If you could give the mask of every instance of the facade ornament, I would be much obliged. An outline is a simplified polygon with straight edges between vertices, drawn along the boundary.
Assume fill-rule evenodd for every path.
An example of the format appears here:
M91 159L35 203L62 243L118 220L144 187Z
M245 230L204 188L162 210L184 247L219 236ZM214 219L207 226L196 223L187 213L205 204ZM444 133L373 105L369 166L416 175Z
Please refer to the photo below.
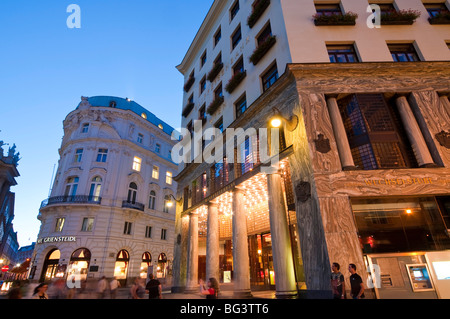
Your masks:
M298 201L302 202L303 203L307 201L307 200L311 198L311 186L309 182L304 181L300 181L296 186L295 189L295 193Z
M331 149L330 142L328 138L324 138L326 137L324 135L320 133L318 136L318 138L314 140L315 146L317 151L326 154L324 153L328 153Z
M79 109L81 110L89 108L91 106L88 100L88 97L86 97L82 96L81 99L81 103L79 105Z
M441 132L435 135L436 139L439 143L442 146L448 149L450 149L450 133L442 130Z

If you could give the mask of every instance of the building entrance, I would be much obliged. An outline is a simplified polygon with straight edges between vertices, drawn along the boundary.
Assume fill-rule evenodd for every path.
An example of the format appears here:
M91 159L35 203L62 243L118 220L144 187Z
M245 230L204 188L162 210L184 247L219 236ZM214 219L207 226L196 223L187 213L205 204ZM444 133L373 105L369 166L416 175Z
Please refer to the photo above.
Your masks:
M250 282L253 290L275 290L275 275L273 262L271 234L269 232L264 234L258 234L249 236L249 252L251 268L250 269Z
M60 251L57 249L53 249L55 250L50 251L47 255L43 265L43 270L41 274L40 281L40 282L49 281L53 279L56 275L58 269L60 256Z

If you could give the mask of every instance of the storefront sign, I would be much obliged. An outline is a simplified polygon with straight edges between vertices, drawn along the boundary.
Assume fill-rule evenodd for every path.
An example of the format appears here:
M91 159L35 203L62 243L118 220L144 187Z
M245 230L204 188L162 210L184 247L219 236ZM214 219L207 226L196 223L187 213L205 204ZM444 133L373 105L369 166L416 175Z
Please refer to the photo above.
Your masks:
M60 237L50 237L40 238L37 240L37 244L49 243L68 242L74 242L76 241L76 237L74 236L62 236Z
M403 185L424 184L433 184L433 180L428 177L424 177L426 178L402 178L380 179L366 179L364 180L366 185L370 186L371 185L378 185L399 186Z

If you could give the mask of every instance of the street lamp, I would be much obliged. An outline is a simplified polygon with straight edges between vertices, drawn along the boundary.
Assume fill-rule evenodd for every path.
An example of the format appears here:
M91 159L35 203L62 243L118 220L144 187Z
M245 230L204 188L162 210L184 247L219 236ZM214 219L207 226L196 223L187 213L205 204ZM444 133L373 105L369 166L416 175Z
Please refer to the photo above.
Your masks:
M174 204L172 200L168 201L168 203L167 201L166 206L170 208L174 206L172 205ZM172 197L175 202L180 203L181 203L182 199L178 200L171 194L167 195L171 197Z
M275 128L277 128L281 127L282 123L284 122L286 123L286 127L289 131L293 131L297 128L299 120L297 115L293 115L288 119L281 115L281 112L275 107L273 107L272 111L274 112L274 116L272 117L270 121L270 125Z

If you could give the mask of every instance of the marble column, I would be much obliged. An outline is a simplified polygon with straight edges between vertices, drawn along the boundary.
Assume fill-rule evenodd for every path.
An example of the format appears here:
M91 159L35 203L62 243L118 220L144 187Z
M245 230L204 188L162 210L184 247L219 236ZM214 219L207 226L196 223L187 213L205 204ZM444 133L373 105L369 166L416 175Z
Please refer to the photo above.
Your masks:
M215 278L219 281L219 221L218 208L216 203L210 202L208 204L207 227L207 232L206 255L206 281L210 278Z
M192 212L189 216L189 226L188 245L187 268L187 277L186 288L185 293L191 293L199 291L198 278L198 214Z
M330 117L337 146L339 155L343 169L344 170L351 170L356 168L354 162L349 144L348 139L339 108L336 97L329 97L327 100L327 104Z
M282 183L282 179L278 171L267 175L268 200L269 208L270 230L272 239L272 250L275 274L276 294L276 298L293 298L297 296L297 291L293 257L285 202L283 194Z
M241 189L235 188L233 192L233 206L232 229L233 255L233 268L234 272L233 276L234 288L234 298L246 298L251 297L250 281L248 245L247 224L247 218L244 206L244 194Z
M419 167L431 167L435 166L433 159L417 122L411 109L407 99L405 96L400 96L396 98L396 103L403 125L415 155L416 159L418 163Z

